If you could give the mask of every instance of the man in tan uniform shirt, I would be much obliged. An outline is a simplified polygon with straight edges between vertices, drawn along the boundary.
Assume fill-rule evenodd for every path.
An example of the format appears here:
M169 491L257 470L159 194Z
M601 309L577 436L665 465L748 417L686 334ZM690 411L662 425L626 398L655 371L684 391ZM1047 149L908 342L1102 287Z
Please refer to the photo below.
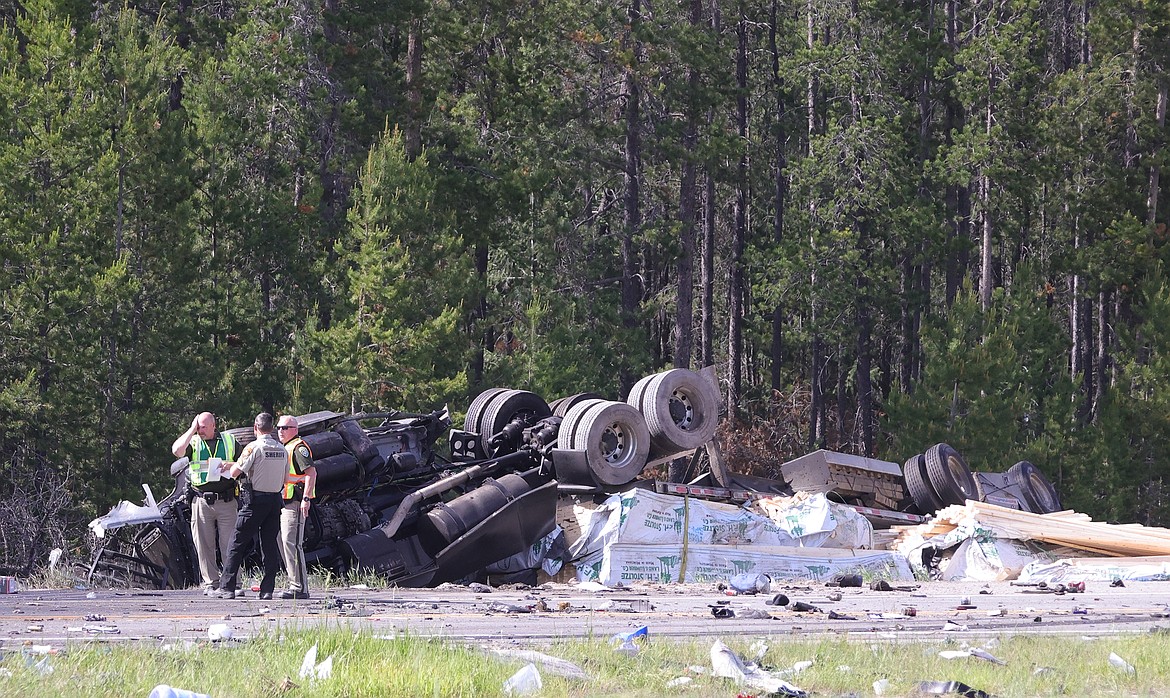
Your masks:
M271 599L277 575L281 567L281 556L279 544L280 517L283 501L281 494L288 466L288 455L283 444L275 437L274 419L270 413L259 413L254 422L255 441L245 446L239 460L230 467L230 475L241 480L243 506L240 510L227 561L224 566L219 590L209 595L219 598L235 598L238 573L253 538L259 534L264 563L264 576L260 584L260 599Z

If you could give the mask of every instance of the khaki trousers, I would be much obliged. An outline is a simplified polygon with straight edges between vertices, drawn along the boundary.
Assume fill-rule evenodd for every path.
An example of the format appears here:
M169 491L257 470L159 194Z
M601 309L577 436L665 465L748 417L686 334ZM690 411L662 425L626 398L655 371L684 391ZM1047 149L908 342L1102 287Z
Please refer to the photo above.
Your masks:
M295 592L308 591L307 565L304 558L303 543L305 520L300 511L301 502L294 500L284 503L280 516L280 548L284 563L285 570L289 580L289 590Z
M193 542L197 553L201 579L201 586L205 588L216 588L220 580L221 565L227 562L231 540L238 516L238 504L236 499L226 502L219 500L214 504L209 504L200 496L196 496L191 502L191 526ZM218 563L216 556L217 548L220 556Z

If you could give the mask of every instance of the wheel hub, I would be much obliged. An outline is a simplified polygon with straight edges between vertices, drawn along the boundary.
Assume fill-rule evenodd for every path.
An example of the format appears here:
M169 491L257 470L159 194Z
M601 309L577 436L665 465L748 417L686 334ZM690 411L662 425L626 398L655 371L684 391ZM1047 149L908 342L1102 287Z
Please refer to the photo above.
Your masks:
M671 396L669 402L669 413L676 426L685 431L689 431L694 424L695 418L695 412L693 403L688 395L679 391L675 391Z
M627 448L626 437L624 432L617 424L607 426L601 436L601 451L603 456L607 462L612 463L619 462L624 459Z

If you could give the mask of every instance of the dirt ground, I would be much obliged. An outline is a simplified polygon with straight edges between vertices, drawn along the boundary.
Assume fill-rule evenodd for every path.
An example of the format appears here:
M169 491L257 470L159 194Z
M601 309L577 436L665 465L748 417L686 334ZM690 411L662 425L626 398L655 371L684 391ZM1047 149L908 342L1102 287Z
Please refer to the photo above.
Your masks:
M178 591L132 590L24 590L0 597L0 651L29 644L57 646L80 641L123 642L206 641L212 626L226 625L236 639L284 627L348 626L378 634L408 633L414 636L450 638L487 644L538 644L549 639L591 636L605 638L647 625L651 635L685 640L740 634L817 636L903 641L948 636L966 639L1037 633L1095 636L1170 630L1170 582L1132 582L1123 587L1089 583L1084 593L1058 593L1004 583L929 583L897 585L893 591L828 587L820 583L776 583L768 594L729 596L712 584L638 586L595 592L574 584L550 583L539 587L482 589L448 585L434 589L347 589L313 590L311 599L261 601L253 591L236 600L209 599L195 589ZM788 597L789 607L768 604L778 593ZM794 602L812 605L816 610L791 610Z

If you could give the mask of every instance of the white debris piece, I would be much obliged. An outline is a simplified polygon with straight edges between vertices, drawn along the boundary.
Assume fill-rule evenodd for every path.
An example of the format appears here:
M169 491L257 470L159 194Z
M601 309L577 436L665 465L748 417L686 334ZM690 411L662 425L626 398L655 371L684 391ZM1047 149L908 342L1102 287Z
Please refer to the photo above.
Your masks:
M89 526L97 538L103 538L106 531L128 525L162 521L162 514L148 485L144 483L142 486L146 494L145 506L140 506L124 500L111 509L109 513L90 522Z
M787 682L777 675L760 668L753 663L746 663L721 641L716 640L711 647L711 660L714 676L731 679L739 683L765 691L769 694L798 697L802 698L808 695L807 692Z
M1134 666L1130 664L1125 660L1115 653L1111 652L1108 659L1110 665L1119 670L1131 675L1136 674L1136 670Z

